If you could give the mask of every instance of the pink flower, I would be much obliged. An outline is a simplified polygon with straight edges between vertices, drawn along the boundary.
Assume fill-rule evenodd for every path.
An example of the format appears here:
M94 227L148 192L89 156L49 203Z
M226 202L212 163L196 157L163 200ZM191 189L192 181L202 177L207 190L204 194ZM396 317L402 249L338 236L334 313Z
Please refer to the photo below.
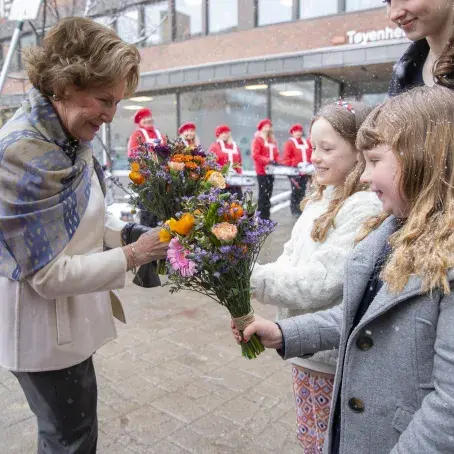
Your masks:
M238 230L236 226L227 222L222 222L222 223L214 225L210 231L216 236L216 238L223 242L231 242L237 237Z
M189 251L185 250L177 238L173 238L170 242L167 254L167 257L173 269L179 272L182 277L192 277L196 270L196 263L186 258L186 255L189 254Z

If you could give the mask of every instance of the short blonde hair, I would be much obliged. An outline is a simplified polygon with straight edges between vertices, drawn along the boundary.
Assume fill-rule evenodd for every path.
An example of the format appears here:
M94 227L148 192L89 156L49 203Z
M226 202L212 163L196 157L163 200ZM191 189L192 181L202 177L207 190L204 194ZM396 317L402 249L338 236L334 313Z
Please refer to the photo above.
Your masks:
M32 85L44 94L64 96L64 90L69 84L73 84L79 88L104 87L111 87L126 79L126 96L131 96L136 90L139 79L139 71L140 55L136 47L122 41L114 31L90 19L81 17L69 17L62 20L50 30L39 47L32 47L24 51L28 76Z

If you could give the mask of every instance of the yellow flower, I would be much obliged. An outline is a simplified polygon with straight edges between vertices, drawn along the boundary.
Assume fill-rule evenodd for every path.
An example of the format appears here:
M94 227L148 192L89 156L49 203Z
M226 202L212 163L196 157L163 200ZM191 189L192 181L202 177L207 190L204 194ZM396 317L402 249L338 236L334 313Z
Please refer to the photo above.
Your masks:
M238 230L236 226L227 222L223 222L212 227L211 232L215 235L218 240L225 242L231 242L237 237Z
M172 236L171 234L167 228L164 227L160 229L159 236L160 242L167 243L168 241L169 243L172 238ZM165 226L169 226L170 221L166 221L165 224Z
M132 162L131 165L131 171L134 172L138 172L140 171L140 167L139 163L135 162Z
M135 171L131 171L129 174L129 178L137 185L142 185L145 181L145 179L143 175L139 172Z
M172 218L168 221L171 231L185 236L191 231L194 226L195 221L193 215L189 213L185 213L178 221Z
M225 179L221 173L218 172L214 172L209 176L208 181L214 188L225 189L226 185L226 183Z
M207 172L205 176L205 180L208 180L213 173L215 173L215 171L214 170L211 170L207 171Z

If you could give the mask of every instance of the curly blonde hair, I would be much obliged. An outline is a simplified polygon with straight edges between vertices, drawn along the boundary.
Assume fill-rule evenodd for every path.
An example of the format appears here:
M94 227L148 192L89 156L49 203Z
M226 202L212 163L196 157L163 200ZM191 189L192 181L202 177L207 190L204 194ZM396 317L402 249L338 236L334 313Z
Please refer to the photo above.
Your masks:
M316 242L324 242L328 235L329 230L335 227L335 218L346 200L352 195L357 192L367 190L367 185L361 184L360 179L365 167L365 163L362 155L361 158L347 176L343 185L335 189L332 199L329 204L327 211L315 221L311 234L311 238ZM351 101L348 104L352 106L354 113L337 103L328 105L322 108L313 118L311 123L311 127L318 119L323 118L329 122L334 129L344 140L350 144L353 153L356 149L355 142L358 131L362 123L373 108L361 102ZM310 201L317 201L322 199L326 186L320 185L314 181L311 192L300 204L301 212Z
M409 202L410 214L398 231L390 237L392 253L382 272L383 279L394 293L402 291L411 276L416 275L422 278L422 291L426 292L439 289L445 294L450 293L450 287L447 275L449 268L454 267L454 92L442 86L416 88L397 97L390 99L375 109L365 122L358 133L357 146L359 150L368 150L380 144L390 145L401 168L400 190ZM380 225L387 216L381 215L370 222L362 234L362 238Z
M69 84L73 84L79 88L104 87L112 87L126 79L126 96L130 96L135 92L139 79L139 71L140 55L135 46L123 42L114 31L90 19L81 17L69 17L62 20L50 30L44 39L41 46L28 48L24 52L28 76L32 85L45 95L57 95L64 98L64 90Z

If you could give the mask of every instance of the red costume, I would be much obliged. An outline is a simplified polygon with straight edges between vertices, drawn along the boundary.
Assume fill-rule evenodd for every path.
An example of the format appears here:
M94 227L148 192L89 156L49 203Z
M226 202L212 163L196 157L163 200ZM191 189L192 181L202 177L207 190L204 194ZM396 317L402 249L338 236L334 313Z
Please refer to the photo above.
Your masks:
M278 147L276 141L264 139L261 135L256 133L255 137L252 143L252 155L255 165L257 175L266 175L265 169L267 165L274 161L275 162L279 162L280 159ZM258 133L262 130L265 125L271 125L271 121L267 119L262 121L257 125Z
M301 138L290 137L288 141L285 143L284 148L282 163L285 165L293 167L297 167L300 162L311 163L312 149L311 143L309 139ZM288 133L292 134L296 131L300 131L303 132L303 129L301 125L293 125Z
M217 161L219 165L223 166L230 163L230 164L238 174L241 174L242 172L241 166L242 162L241 154L240 150L234 141L224 141L218 138L223 132L230 132L230 128L224 125L220 126L216 129L216 136L218 139L210 146L210 151L217 155Z
M166 141L165 137L161 134L159 130L153 126L145 128L140 127L139 122L144 118L152 116L152 112L149 109L145 108L141 109L135 114L134 121L137 125L137 128L130 137L128 144L128 158L131 154L131 151L136 148L142 143L146 143L154 145L156 139L160 140L160 145L165 145Z
M194 137L194 139L189 139L184 137L184 132L188 130L196 130L196 125L193 123L184 123L178 130L179 135L180 133L180 137L183 142L187 147L189 146L193 146L195 147L199 145L197 138L197 136Z

